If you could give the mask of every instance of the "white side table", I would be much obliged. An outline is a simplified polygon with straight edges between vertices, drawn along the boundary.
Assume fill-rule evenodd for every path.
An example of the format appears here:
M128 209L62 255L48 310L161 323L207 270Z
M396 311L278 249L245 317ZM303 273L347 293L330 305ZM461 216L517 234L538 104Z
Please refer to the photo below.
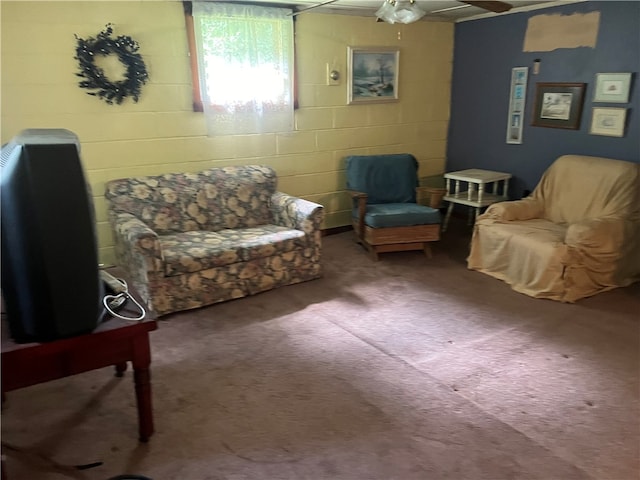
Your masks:
M442 230L446 232L454 204L460 204L472 207L469 220L471 224L480 213L480 209L497 202L508 200L508 183L512 175L508 173L477 169L468 169L444 174L447 192L443 199L449 203ZM498 188L503 181L502 190Z

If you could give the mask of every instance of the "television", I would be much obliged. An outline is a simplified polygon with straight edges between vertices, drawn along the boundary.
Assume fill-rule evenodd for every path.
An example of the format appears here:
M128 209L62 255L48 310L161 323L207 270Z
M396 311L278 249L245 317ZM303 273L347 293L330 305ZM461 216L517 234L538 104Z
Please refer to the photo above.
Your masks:
M17 343L50 341L91 332L97 326L102 309L101 304L103 290L99 272L95 219L92 199L81 162L79 141L75 133L62 129L30 129L23 131L2 147L0 165L0 199L1 285L4 307L11 337Z

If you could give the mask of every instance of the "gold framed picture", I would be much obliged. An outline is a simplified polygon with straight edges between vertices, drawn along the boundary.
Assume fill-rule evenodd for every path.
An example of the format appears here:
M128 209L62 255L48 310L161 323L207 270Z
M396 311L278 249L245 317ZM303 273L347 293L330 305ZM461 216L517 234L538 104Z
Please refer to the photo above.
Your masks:
M348 104L378 103L398 101L399 52L399 48L389 47L348 47L348 63L349 67L348 84Z
M613 108L593 107L592 120L589 134L619 137L623 137L624 136L627 108Z

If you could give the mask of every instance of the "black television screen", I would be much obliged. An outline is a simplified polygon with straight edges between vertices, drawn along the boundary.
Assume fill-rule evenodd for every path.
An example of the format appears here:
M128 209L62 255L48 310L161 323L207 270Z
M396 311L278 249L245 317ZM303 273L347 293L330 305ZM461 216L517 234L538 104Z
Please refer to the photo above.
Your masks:
M101 309L101 287L93 204L80 158L78 137L70 131L61 129L30 129L22 132L2 147L0 166L0 230L1 252L1 288L11 336L17 342L48 341L90 332L96 327Z

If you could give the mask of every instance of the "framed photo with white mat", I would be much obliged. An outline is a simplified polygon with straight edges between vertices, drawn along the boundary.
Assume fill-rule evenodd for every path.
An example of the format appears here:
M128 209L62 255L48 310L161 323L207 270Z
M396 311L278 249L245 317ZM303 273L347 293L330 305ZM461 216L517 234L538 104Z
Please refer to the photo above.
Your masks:
M592 120L589 133L595 135L600 135L618 137L623 137L624 135L627 108L613 108L593 107Z
M632 73L596 73L596 84L593 101L596 102L619 103L626 103L628 102Z

